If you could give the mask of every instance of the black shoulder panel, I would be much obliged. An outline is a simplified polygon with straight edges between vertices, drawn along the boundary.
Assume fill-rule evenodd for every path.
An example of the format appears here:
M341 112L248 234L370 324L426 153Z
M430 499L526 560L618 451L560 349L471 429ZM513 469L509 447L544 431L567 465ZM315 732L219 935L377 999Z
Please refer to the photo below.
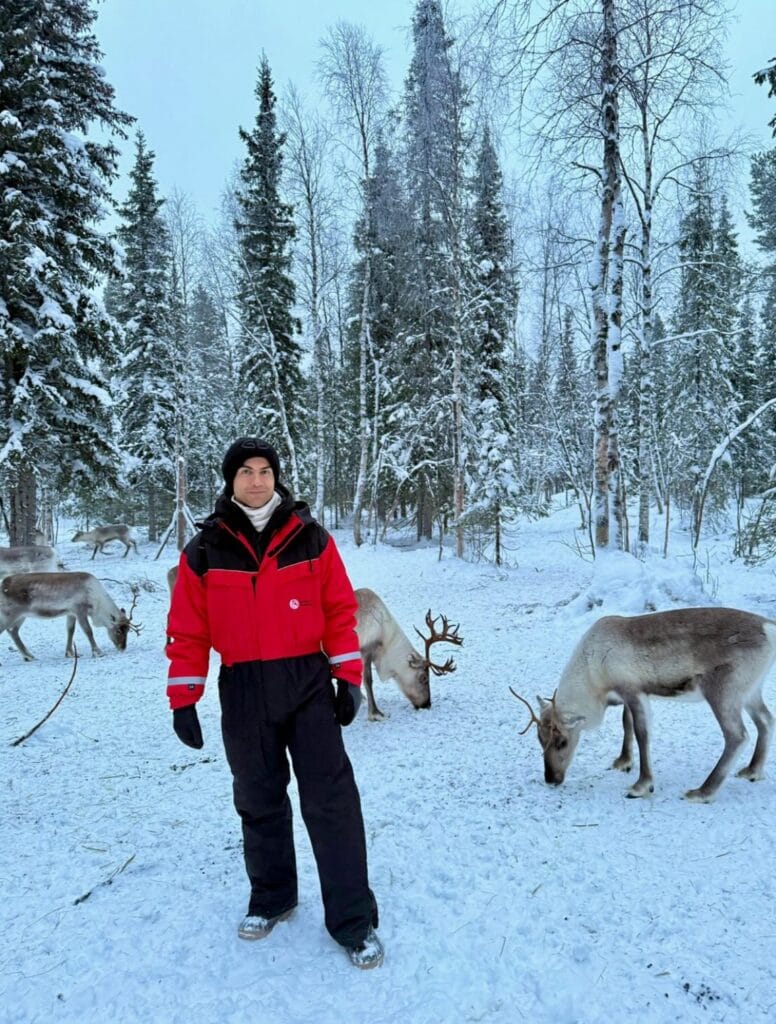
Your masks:
M310 520L300 531L293 536L287 544L282 547L277 557L278 568L282 568L307 561L311 561L319 558L327 545L329 538L328 532L314 520Z

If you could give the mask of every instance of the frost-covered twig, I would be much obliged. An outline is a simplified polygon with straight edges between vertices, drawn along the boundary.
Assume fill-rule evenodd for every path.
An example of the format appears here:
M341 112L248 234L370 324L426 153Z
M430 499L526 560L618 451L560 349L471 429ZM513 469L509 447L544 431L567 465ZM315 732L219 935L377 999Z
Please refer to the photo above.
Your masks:
M77 905L83 902L89 898L97 888L104 886L108 886L112 884L114 878L125 870L128 865L134 860L136 855L133 853L121 866L116 869L105 879L93 888L73 901L73 905Z
M57 708L64 698L73 682L76 674L78 657L76 645L73 643L74 660L73 669L70 679L62 693L55 703L44 717L25 734L14 741L11 745L18 746L29 738L39 728L44 724Z

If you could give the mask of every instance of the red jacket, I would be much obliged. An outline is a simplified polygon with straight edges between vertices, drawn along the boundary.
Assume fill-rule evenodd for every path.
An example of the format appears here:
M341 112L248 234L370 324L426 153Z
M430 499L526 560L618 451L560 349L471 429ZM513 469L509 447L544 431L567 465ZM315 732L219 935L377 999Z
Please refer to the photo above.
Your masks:
M259 536L239 508L226 497L220 498L215 513L182 553L168 617L167 655L170 660L167 692L172 709L194 703L203 695L211 647L219 653L224 666L247 662L273 662L281 671L286 660L322 651L329 659L333 675L355 685L361 685L362 666L355 626L356 598L333 538L311 517L305 504L285 501Z

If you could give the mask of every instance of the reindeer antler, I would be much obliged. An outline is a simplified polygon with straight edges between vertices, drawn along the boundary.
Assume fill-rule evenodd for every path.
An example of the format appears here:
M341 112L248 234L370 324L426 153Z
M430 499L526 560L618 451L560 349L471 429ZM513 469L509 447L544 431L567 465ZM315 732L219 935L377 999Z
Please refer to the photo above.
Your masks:
M540 724L540 720L536 715L530 703L520 695L509 685L509 689L513 696L526 705L531 715L531 718L525 728L519 732L519 735L524 735L534 723L538 728Z
M132 603L127 616L129 627L137 636L140 633L143 627L142 623L132 623L132 615L138 600L140 588L137 583L130 583L129 585L132 596Z
M459 636L459 624L450 625L449 620L443 615L436 617L432 617L430 608L425 615L425 623L431 635L427 637L414 627L416 632L425 643L425 661L431 671L438 676L455 671L456 666L452 657L448 658L444 664L440 665L430 661L430 649L433 644L439 642L447 642L460 647L463 643L463 637ZM441 632L437 630L436 625L437 618L441 618L442 624Z

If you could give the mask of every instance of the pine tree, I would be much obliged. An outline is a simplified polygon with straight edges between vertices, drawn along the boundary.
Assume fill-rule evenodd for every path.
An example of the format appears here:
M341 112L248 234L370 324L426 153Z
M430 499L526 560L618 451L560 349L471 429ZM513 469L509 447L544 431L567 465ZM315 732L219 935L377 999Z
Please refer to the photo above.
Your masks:
M11 492L11 540L31 543L36 513L36 482L44 479L55 488L88 491L115 474L117 455L113 441L108 373L116 355L113 326L94 293L100 277L114 272L115 254L110 241L96 226L110 202L109 185L116 175L117 150L113 144L86 141L91 124L99 121L109 134L122 136L131 119L115 109L113 90L104 77L98 44L91 30L95 15L86 0L0 0L0 146L3 174L0 190L0 351L4 370L0 377L0 471Z
M240 172L241 185L237 194L238 213L235 225L239 242L239 302L243 352L240 374L245 390L244 426L247 432L268 435L277 445L283 458L289 460L293 485L298 488L296 449L301 419L303 384L300 366L301 352L298 336L301 329L292 312L296 290L290 274L290 246L295 236L292 207L281 200L280 191L285 135L278 130L275 110L276 102L269 64L264 56L261 63L256 91L259 108L252 131L239 130L248 151Z
M204 510L212 507L221 484L220 467L223 453L233 439L240 412L238 399L239 391L237 369L224 318L212 296L203 283L195 285L189 310L189 362L188 369L192 402L189 427L190 444L189 485L193 507Z
M693 506L693 540L697 545L700 526L698 501L700 484L712 451L737 420L731 387L732 367L729 330L732 296L718 291L736 276L737 252L724 220L722 236L716 224L706 168L700 163L695 170L691 204L681 223L679 245L682 263L680 295L674 319L675 332L679 335L672 359L672 428L683 438L684 444L679 489L680 495ZM718 507L729 493L724 473L717 473L709 495Z
M759 380L759 396L760 404L776 393L776 147L766 152L755 155L752 161L750 186L754 210L748 217L750 225L756 232L755 242L765 258L762 274L766 288L761 311L761 326L756 366ZM773 441L776 437L776 413L769 411L765 415L760 432L766 440L765 450L772 451Z
M412 262L407 280L400 336L403 352L394 418L403 439L395 457L404 460L415 505L418 537L431 538L434 518L439 522L453 512L459 518L462 502L460 422L462 414L461 358L464 345L462 315L466 256L463 232L463 190L462 88L459 75L453 68L450 55L452 43L447 34L439 0L418 0L413 19L413 55L405 87L404 114L406 125L405 159L410 218L412 222Z
M504 383L506 345L516 300L508 226L502 199L502 175L490 132L487 126L483 132L477 159L473 187L472 224L470 245L473 271L472 343L465 372L471 389L471 411L468 419L467 460L471 467L469 489L472 496L467 521L474 515L493 530L496 564L501 564L503 522L513 513L518 501L518 486L512 454L515 446L510 430Z
M143 134L139 131L136 143L136 158L131 174L132 187L119 211L124 221L118 232L124 251L126 277L121 294L115 298L115 316L124 325L125 345L122 367L123 401L122 405L123 447L129 458L127 469L129 483L145 498L149 540L155 540L171 505L174 488L177 449L180 433L181 400L177 348L180 339L173 338L174 324L170 274L171 254L169 234L162 213L164 200L158 196L153 170L154 153L147 148Z

